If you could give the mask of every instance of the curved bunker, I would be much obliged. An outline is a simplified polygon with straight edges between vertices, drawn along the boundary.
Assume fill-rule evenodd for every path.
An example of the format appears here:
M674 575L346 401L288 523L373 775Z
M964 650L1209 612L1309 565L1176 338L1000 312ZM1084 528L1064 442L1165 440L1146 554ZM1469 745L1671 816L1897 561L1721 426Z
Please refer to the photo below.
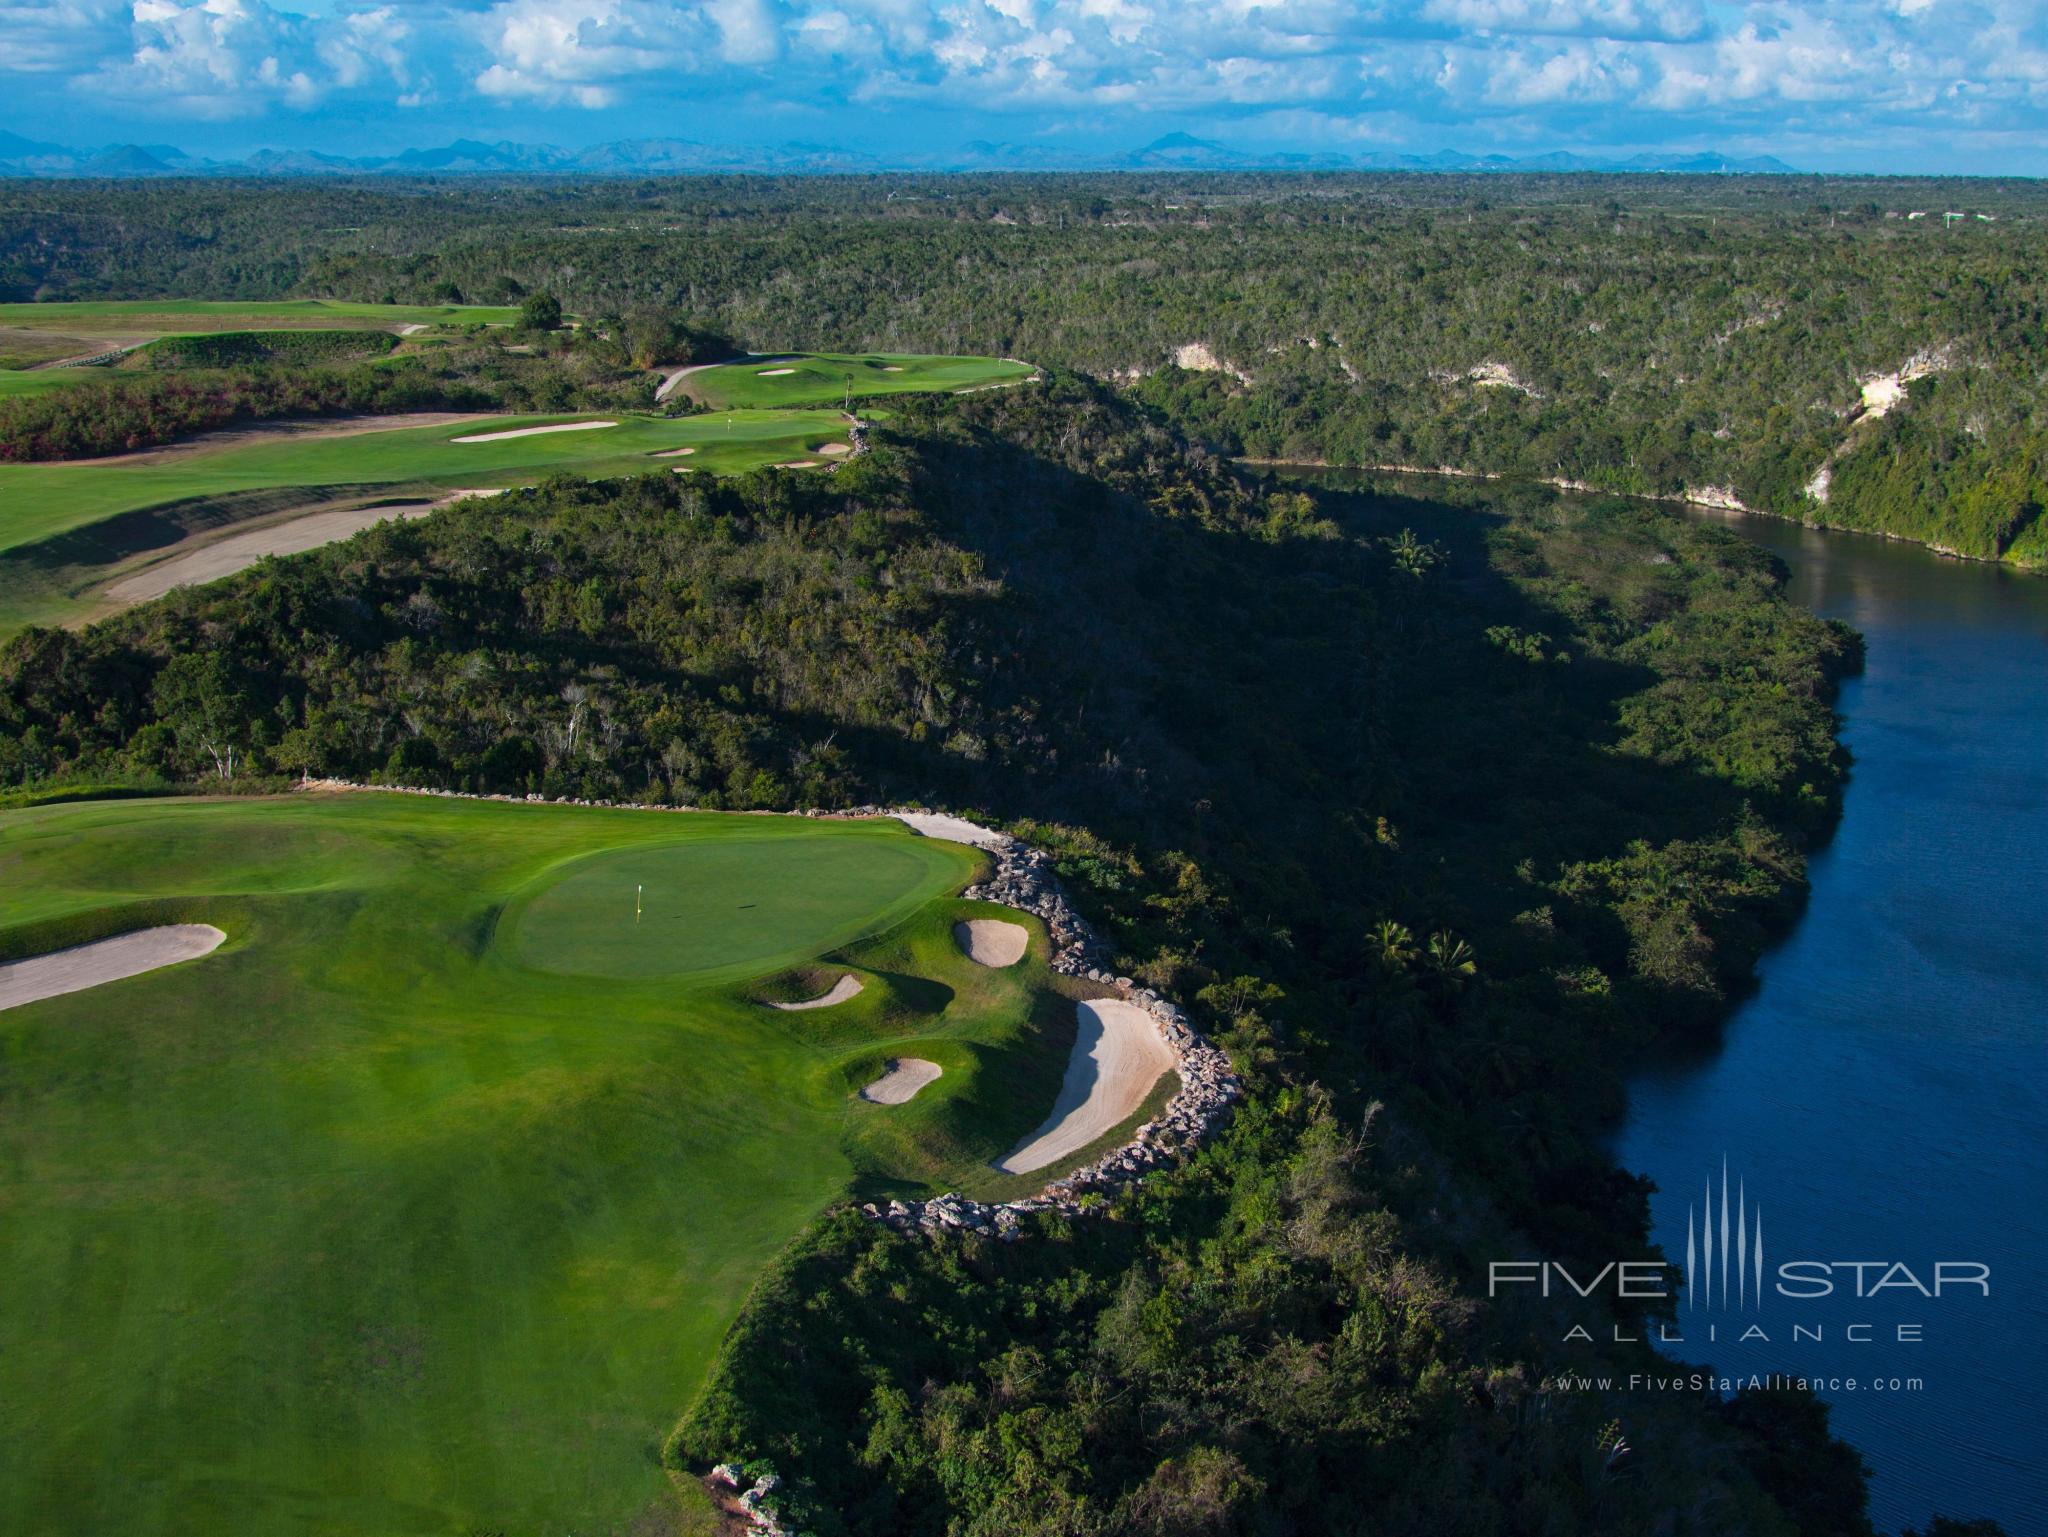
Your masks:
M977 919L954 923L954 936L963 953L978 964L993 968L1008 968L1023 959L1028 948L1029 931L1020 924L999 920Z
M141 930L0 966L0 1011L118 981L207 955L227 938L223 931L209 924L177 924Z
M943 1075L939 1065L926 1059L914 1058L890 1059L882 1075L861 1089L860 1098L872 1103L890 1105L905 1103L916 1096L924 1087Z
M1081 1151L1137 1111L1162 1075L1176 1066L1176 1057L1153 1018L1140 1006L1117 998L1083 1001L1077 1006L1078 1032L1061 1089L1048 1120L995 1165L1002 1173L1030 1173Z

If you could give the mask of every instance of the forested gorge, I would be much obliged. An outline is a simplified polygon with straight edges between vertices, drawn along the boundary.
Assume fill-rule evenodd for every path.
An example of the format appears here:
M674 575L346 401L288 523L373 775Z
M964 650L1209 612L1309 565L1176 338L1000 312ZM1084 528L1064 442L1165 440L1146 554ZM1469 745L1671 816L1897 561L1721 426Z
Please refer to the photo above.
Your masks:
M1628 1061L1658 1034L1706 1032L1802 892L1802 848L1830 825L1842 775L1829 700L1856 641L1784 603L1776 562L1736 539L1617 499L1576 503L1535 487L1315 493L1236 468L1099 383L1058 376L1046 388L911 404L836 474L552 482L190 589L80 632L31 631L0 647L0 782L31 798L122 788L269 789L300 773L510 792L782 808L917 797L1018 821L1119 946L1119 967L1188 1001L1253 1084L1253 1104L1190 1167L1124 1195L1109 1221L1056 1222L1020 1245L904 1240L846 1213L826 1219L761 1286L669 1457L772 1457L817 1533L1866 1532L1859 1468L1806 1397L1570 1393L1545 1386L1553 1371L1645 1363L1640 1345L1560 1346L1573 1320L1605 1341L1614 1319L1553 1303L1484 1301L1487 1261L1537 1252L1573 1260L1645 1252L1646 1197L1598 1145Z
M2043 403L2037 361L2045 342L2040 193L2027 184L1801 178L1148 176L563 182L468 183L8 184L0 187L0 297L327 295L362 300L502 302L544 288L588 315L666 309L703 320L747 347L989 352L1129 378L1187 430L1232 453L1562 478L1635 494L1672 495L1714 487L1769 512L1916 537L1967 556L2048 563ZM1862 417L1861 381L1929 368L1889 415ZM1224 367L1190 374L1170 366L1175 356ZM1827 470L1826 500L1808 489Z

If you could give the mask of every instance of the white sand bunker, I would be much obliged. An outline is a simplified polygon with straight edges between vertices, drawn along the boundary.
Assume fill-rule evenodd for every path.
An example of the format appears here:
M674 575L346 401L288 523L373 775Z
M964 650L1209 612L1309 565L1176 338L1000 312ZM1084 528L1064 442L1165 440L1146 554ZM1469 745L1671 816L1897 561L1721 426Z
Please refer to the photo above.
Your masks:
M201 585L241 571L265 558L300 553L344 540L378 523L391 520L408 520L429 515L441 503L405 503L366 508L323 512L221 539L189 554L149 568L107 587L107 597L122 603L140 603L158 598L178 587Z
M889 372L901 372L906 371L902 365L883 365L882 371Z
M943 1075L939 1065L926 1059L902 1058L890 1060L883 1075L860 1090L861 1099L878 1104L900 1104L909 1101L924 1087Z
M971 959L984 966L1002 968L1016 964L1027 952L1029 931L1019 924L998 920L976 919L954 924L954 935L963 952Z
M820 454L830 457L837 457L846 455L851 452L851 446L845 443L833 442L824 444L817 450Z
M965 819L941 813L905 812L896 814L897 819L922 836L981 847L995 847L1007 841L1003 834Z
M225 932L208 924L181 924L143 930L0 966L0 1011L110 983L206 955L225 941Z
M827 992L811 999L792 1002L770 1002L767 1006L778 1010L789 1011L809 1010L832 1006L849 1000L862 992L863 984L850 973L842 976Z
M817 467L823 462L815 459L802 459L804 460L791 461L780 463L772 467L782 469L799 469Z
M1174 1054L1151 1016L1141 1007L1119 999L1085 1001L1078 1005L1078 1033L1062 1086L1050 1117L995 1167L1006 1173L1028 1173L1076 1154L1135 1113L1163 1074L1175 1066Z
M653 457L669 458L690 456L698 452L697 446L686 446L667 450L657 451Z
M795 373L796 369L788 367L759 370L758 376L765 377L770 377L790 375Z
M543 435L613 428L619 424L615 421L599 420L537 426L456 437L451 442L466 444L485 443Z

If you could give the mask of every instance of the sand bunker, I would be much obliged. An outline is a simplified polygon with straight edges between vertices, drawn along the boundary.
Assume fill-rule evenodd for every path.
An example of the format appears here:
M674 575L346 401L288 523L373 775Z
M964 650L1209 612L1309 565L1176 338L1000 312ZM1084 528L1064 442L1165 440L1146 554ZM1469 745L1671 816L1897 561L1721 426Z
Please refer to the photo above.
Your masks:
M600 420L537 426L456 437L449 441L465 444L486 443L543 435L613 428L619 424L615 421Z
M846 973L825 993L807 1000L791 1002L768 1002L768 1007L785 1011L798 1011L822 1008L845 1002L861 993L864 985L855 977Z
M345 539L386 520L419 518L431 512L440 503L407 503L318 513L221 539L179 558L167 561L108 586L107 596L120 603L138 603L153 600L179 587L202 584L236 573L268 556L296 554Z
M969 958L982 965L994 968L1008 967L1023 959L1028 947L1029 933L1022 925L999 920L978 919L955 923L954 935L961 949Z
M0 1011L117 981L208 954L226 940L223 931L208 924L184 924L152 928L0 966Z
M961 818L940 813L904 812L895 817L922 836L980 847L994 847L1006 841L1003 834Z
M787 367L760 370L757 376L766 377L784 376L794 374L796 369Z
M677 448L655 452L654 457L668 458L683 457L693 455L699 451L696 446L685 446Z
M785 462L774 465L775 468L788 469L799 469L817 467L821 465L822 461L814 459L801 460Z
M883 365L882 371L889 372L901 372L905 371L904 367L900 365Z
M995 1166L1003 1172L1017 1174L1032 1172L1080 1152L1137 1111L1161 1076L1175 1066L1174 1054L1151 1016L1139 1005L1116 999L1085 1001L1078 1005L1078 1034L1058 1098L1048 1120Z
M829 457L837 457L846 455L851 452L851 445L843 443L834 442L822 445L816 452Z
M938 1064L925 1059L903 1058L890 1060L883 1075L860 1090L861 1099L878 1104L901 1104L913 1098L920 1090L943 1075Z

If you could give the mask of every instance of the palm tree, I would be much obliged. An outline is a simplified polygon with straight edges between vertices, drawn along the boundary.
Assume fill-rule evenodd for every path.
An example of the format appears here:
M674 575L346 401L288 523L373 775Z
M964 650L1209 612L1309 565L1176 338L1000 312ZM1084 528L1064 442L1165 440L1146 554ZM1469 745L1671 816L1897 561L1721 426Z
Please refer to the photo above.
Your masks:
M1381 968L1390 975L1407 971L1417 958L1418 953L1412 932L1404 925L1391 919L1383 919L1370 930L1370 951Z
M1439 988L1446 994L1455 993L1466 981L1477 974L1476 960L1469 945L1447 930L1440 930L1430 935L1426 952L1426 967Z

